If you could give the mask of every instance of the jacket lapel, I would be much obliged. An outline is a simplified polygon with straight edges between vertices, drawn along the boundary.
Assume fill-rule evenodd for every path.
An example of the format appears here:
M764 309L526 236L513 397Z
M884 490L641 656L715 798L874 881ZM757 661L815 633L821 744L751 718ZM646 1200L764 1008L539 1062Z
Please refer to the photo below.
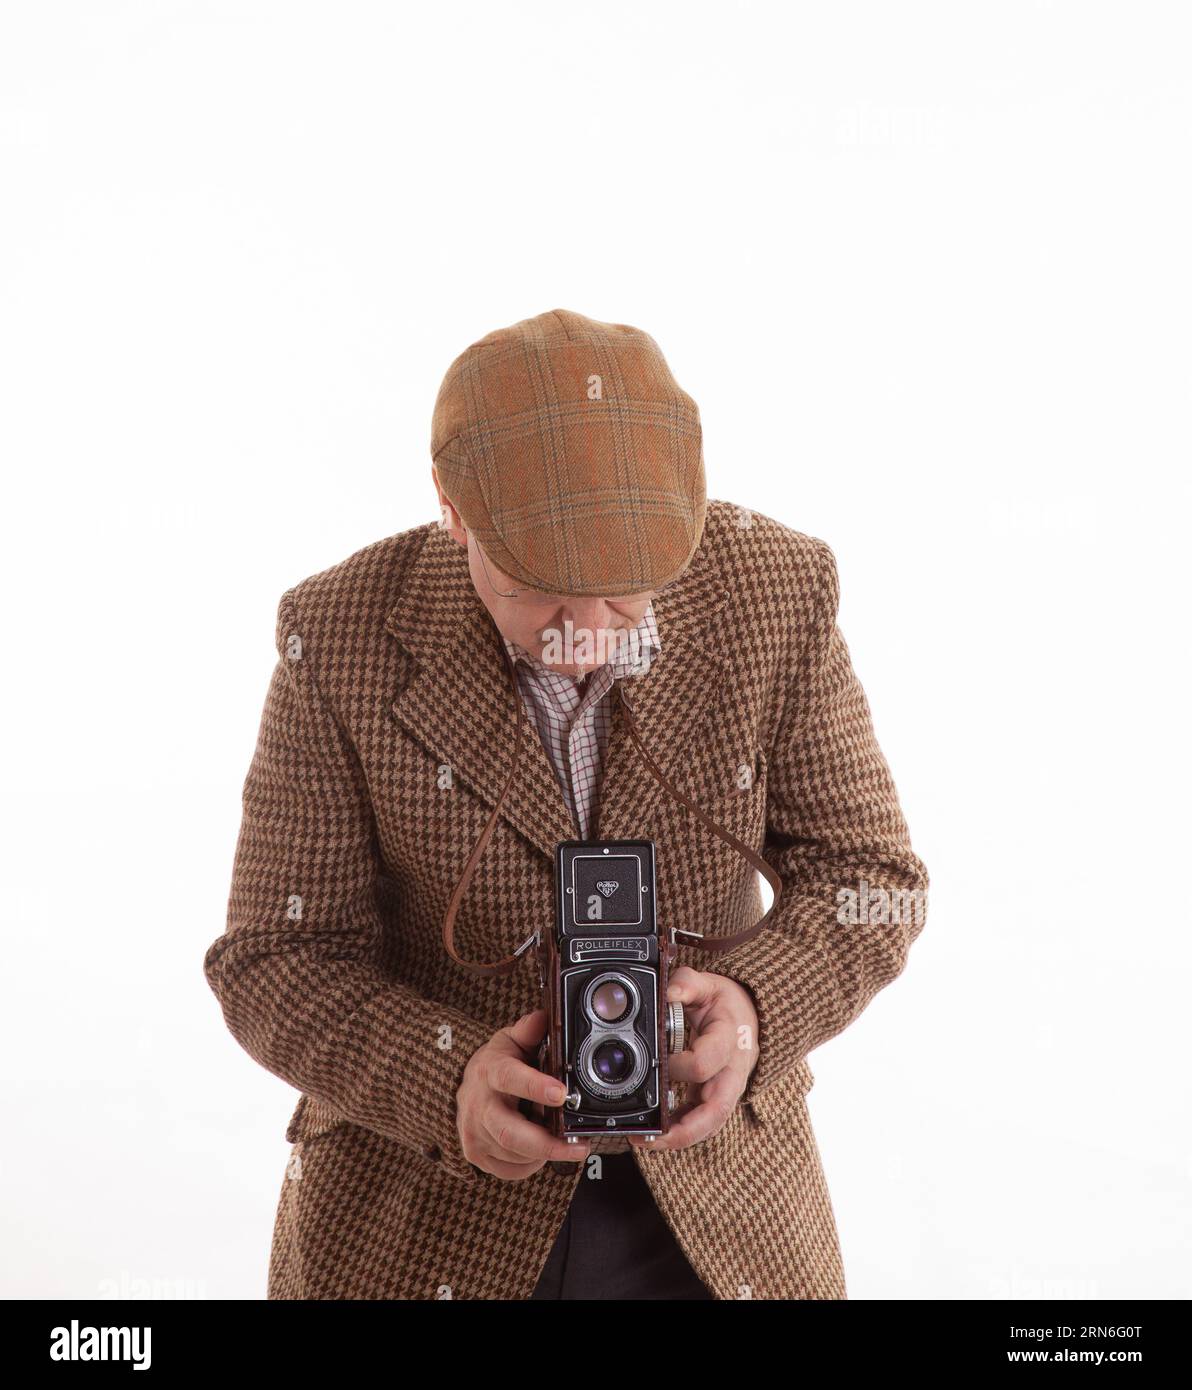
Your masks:
M472 586L465 551L441 527L433 526L407 576L401 597L390 611L386 625L418 661L418 670L390 707L399 724L486 803L495 805L508 774L514 746L513 695L499 644L499 633ZM575 827L536 729L523 713L522 746L516 775L502 806L502 816L542 852L552 856L558 841L575 837Z
M724 678L722 648L715 620L726 600L726 590L710 553L700 547L682 578L654 601L660 648L645 674L625 678L625 688L641 738L667 778L682 783L681 770L694 737L698 737L709 706L714 706ZM667 795L642 758L625 725L621 705L614 693L612 723L600 786L594 837L605 839L639 838L657 802Z
M513 750L514 696L500 646L500 634L473 587L464 549L435 524L407 573L401 595L387 615L386 627L418 661L418 669L390 708L396 721L491 807L497 801L509 771ZM708 550L701 545L681 579L654 601L661 648L645 674L629 678L626 688L643 738L668 777L682 761L685 743L719 683L721 657L710 623L725 601L723 582ZM528 713L518 710L524 726L517 772L502 806L501 816L552 861L557 844L578 834L551 763ZM628 838L641 834L641 823L662 792L632 744L614 696L614 714L601 782L597 822L601 838Z

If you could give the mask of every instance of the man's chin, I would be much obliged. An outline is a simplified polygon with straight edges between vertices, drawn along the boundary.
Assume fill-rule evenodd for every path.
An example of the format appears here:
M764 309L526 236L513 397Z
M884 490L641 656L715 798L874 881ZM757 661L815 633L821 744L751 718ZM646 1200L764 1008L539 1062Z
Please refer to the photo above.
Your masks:
M581 679L598 669L600 663L594 663L586 665L566 664L559 665L544 663L553 673L577 679Z

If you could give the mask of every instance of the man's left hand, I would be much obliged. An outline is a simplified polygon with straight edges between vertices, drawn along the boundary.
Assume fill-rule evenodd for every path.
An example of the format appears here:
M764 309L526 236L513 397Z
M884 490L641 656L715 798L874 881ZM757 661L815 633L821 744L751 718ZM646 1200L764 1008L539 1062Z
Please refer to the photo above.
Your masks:
M672 1122L669 1133L652 1140L630 1135L630 1144L652 1151L682 1149L707 1138L724 1126L745 1089L757 1059L758 1018L751 997L741 985L721 975L681 966L669 976L667 1002L681 1002L695 1036L687 1049L668 1058L671 1081L688 1083L689 1102Z

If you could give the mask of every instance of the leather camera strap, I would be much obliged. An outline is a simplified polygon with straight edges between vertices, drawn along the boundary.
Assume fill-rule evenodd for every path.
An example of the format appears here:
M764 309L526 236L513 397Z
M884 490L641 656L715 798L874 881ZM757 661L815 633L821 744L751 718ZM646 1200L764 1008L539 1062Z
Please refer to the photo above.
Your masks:
M632 707L625 693L623 679L614 683L630 737L637 746L646 765L665 791L685 806L714 834L728 844L760 873L770 885L774 896L769 909L752 925L728 936L709 936L677 929L678 933L688 939L683 944L714 954L724 954L758 934L777 909L782 890L782 880L770 864L750 847L717 824L667 778L649 752L639 732ZM514 749L510 770L493 809L463 868L448 905L442 924L442 939L447 954L456 963L475 975L489 977L506 975L516 969L526 949L537 938L531 937L512 954L492 963L472 962L458 955L454 946L454 927L459 908L473 873L491 838L504 801L515 777L522 746L522 733L525 711L513 664L504 646L499 643L513 694L515 730Z
M728 844L764 877L773 891L773 899L769 908L754 924L728 936L708 936L679 932L694 939L686 943L697 949L717 954L724 954L758 934L777 909L782 891L782 879L766 860L745 843L720 826L666 777L651 755L639 733L633 711L625 693L623 683L618 680L616 687L631 738L636 743L645 763L664 790L685 806L714 834Z
M522 699L512 662L500 641L501 654L507 670L513 695L515 729L514 748L510 771L491 814L466 862L450 899L442 924L442 938L446 952L458 965L479 976L501 976L511 973L519 963L525 946L496 962L482 963L469 961L458 955L454 947L454 926L459 907L474 870L492 835L502 806L516 773L522 745L522 729L525 716Z

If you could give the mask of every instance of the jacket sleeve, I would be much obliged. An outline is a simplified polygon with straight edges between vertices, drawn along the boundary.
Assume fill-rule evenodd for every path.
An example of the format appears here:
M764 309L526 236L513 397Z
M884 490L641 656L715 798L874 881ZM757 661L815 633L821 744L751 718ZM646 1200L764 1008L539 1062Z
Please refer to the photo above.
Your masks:
M455 1096L468 1057L491 1036L491 1028L445 1005L425 999L380 971L382 924L375 897L380 867L370 797L355 749L323 696L301 641L301 625L290 589L279 602L276 638L279 656L266 696L255 752L242 791L242 819L235 855L226 930L206 951L203 970L235 1039L264 1068L355 1122L440 1161L457 1176L476 1180L478 1172L463 1155L455 1123Z
M751 992L759 1018L758 1059L742 1099L747 1101L770 1087L814 1049L844 1030L905 966L908 952L925 919L928 876L924 864L913 852L889 768L875 738L869 707L837 622L839 587L835 559L826 543L814 541L818 553L817 616L807 641L792 644L782 675L781 705L767 762L767 824L763 854L782 878L783 890L777 912L760 934L727 956L719 969Z

